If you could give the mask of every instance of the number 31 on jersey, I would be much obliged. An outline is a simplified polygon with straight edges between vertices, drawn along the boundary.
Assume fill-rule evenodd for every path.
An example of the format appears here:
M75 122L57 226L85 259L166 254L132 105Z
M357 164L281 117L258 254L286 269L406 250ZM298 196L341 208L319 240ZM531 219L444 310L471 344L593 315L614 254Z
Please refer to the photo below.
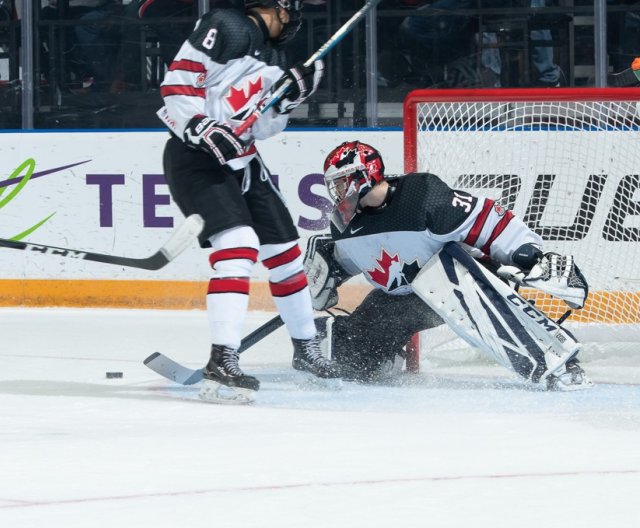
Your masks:
M457 207L462 207L468 214L471 210L472 206L472 200L473 200L472 196L465 194L460 194L454 191L454 197L452 200L452 206Z

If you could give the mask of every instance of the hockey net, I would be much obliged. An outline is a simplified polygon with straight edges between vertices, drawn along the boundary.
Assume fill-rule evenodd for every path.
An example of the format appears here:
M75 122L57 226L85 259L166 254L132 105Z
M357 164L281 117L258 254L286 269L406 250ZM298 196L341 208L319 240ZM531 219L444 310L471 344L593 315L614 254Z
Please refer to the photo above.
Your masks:
M640 338L640 90L636 89L586 89L419 90L409 93L404 102L405 171L433 172L453 187L498 200L512 210L545 240L545 249L573 255L589 282L590 294L586 306L572 314L568 321L581 340L637 343ZM568 309L565 304L534 290L520 291L555 320ZM420 339L422 348L431 347L427 340L424 335Z

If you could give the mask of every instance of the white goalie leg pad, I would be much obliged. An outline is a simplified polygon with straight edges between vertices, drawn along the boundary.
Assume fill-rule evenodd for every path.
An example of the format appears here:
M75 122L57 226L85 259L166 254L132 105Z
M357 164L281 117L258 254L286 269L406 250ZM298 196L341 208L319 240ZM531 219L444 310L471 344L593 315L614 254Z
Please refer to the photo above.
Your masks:
M463 339L486 354L501 365L513 370L525 378L536 383L544 380L549 374L562 370L566 362L577 355L582 347L570 334L529 303L503 282L483 268L457 244L449 243L424 266L412 283L412 290L427 304Z

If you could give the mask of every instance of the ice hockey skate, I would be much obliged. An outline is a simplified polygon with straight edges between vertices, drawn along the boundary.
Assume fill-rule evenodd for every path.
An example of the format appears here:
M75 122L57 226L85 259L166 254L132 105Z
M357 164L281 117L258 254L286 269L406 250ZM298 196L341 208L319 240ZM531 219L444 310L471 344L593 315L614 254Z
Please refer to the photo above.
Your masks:
M259 380L252 376L247 375L239 368L239 354L237 350L228 347L217 345L212 345L211 352L211 358L203 370L203 378L199 398L207 402L225 404L245 404L252 403L255 399L255 394L260 385Z
M317 383L328 388L337 389L341 388L342 382L338 365L333 361L327 358L321 353L320 342L319 337L315 337L307 340L293 338L294 353L292 361L292 365L294 369L307 373L308 381Z
M566 363L559 371L548 375L544 380L547 390L552 391L572 391L589 389L593 387L593 383L586 375L584 371L579 365L577 358L573 358Z

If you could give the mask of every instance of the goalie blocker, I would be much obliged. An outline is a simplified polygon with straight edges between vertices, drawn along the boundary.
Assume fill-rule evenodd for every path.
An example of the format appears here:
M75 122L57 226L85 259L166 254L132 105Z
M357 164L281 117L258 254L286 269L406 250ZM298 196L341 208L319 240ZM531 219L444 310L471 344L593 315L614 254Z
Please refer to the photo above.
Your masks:
M539 383L547 388L555 390L576 390L590 387L592 383L584 374L575 359L582 347L572 335L537 309L505 283L482 267L458 244L448 242L443 249L431 258L412 282L412 290L445 321L461 338L493 359L533 383Z
M303 264L305 273L307 277L314 310L319 311L326 310L335 306L338 301L337 288L351 276L338 264L333 256L335 244L330 235L315 235L309 238Z

